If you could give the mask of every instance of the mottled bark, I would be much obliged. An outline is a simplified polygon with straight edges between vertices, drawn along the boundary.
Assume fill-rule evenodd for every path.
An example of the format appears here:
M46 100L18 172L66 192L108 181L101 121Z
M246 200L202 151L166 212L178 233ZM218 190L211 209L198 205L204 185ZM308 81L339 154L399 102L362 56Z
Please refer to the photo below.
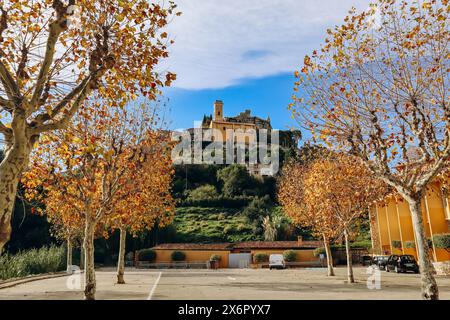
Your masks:
M11 219L16 197L18 186L22 173L28 164L31 148L29 141L25 137L13 143L11 147L6 150L5 156L0 165L0 255L5 245L10 240L11 226Z
M84 292L85 296L85 300L95 300L96 286L95 272L94 255L94 233L95 227L93 221L88 217L86 221L84 240L85 264L85 287Z
M324 235L323 234L324 246L326 255L327 263L327 275L330 276L335 276L333 264L333 259L328 238Z
M427 238L424 229L422 212L421 201L421 196L418 195L416 198L407 197L411 213L417 245L417 250L421 276L422 288L422 298L426 300L439 300L439 292L437 284L433 274L434 269L430 260L429 253L429 248Z
M67 272L68 274L72 274L73 272L73 267L72 269L73 261L72 256L73 258L72 251L73 253L72 242L70 238L66 240L67 246L67 263L66 261L67 267Z
M120 284L125 284L124 278L125 266L125 261L126 241L126 237L127 233L125 229L121 227L120 232L120 238L119 251L117 269L117 283Z
M346 248L347 266L347 277L348 283L353 283L355 282L354 277L352 262L352 254L350 246L348 231L347 229L344 229L345 244Z

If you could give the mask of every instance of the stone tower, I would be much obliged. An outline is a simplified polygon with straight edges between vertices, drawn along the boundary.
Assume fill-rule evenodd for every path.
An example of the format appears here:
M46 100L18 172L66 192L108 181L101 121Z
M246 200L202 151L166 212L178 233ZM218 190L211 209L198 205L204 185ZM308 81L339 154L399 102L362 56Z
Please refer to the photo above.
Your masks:
M216 100L215 104L214 102L214 120L218 121L222 121L223 119L223 102L219 100Z

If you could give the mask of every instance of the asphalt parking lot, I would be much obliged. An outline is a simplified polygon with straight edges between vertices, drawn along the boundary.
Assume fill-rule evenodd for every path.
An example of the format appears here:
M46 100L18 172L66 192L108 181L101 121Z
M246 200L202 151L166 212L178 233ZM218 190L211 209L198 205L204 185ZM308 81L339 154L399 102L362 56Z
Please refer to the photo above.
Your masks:
M381 270L379 274L372 272L368 274L366 268L356 267L355 272L356 284L346 284L346 268L336 268L336 277L326 277L326 269L256 270L245 269L239 270L226 269L217 271L211 270L127 270L125 278L127 283L123 285L115 285L115 272L111 269L104 269L97 272L97 299L168 300L179 300L183 299L194 300L233 300L237 299L250 300L274 300L278 299L297 300L363 300L420 299L420 276L413 274L403 274L387 273ZM69 278L69 276L35 281L0 290L0 299L82 299L82 275L78 280L76 275ZM450 277L437 277L441 299L450 299Z

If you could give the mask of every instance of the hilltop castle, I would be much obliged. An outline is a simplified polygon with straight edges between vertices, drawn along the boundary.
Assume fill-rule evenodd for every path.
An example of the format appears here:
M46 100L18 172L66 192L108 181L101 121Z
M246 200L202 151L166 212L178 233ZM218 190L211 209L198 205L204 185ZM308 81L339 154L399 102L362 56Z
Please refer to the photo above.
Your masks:
M247 145L258 141L258 136L261 130L267 130L268 140L267 142L270 147L272 142L271 136L275 129L272 128L270 116L264 119L252 115L250 110L246 110L235 117L225 117L223 108L224 104L221 100L216 100L214 104L214 113L210 115L204 115L203 120L201 124L200 131L213 129L209 141L219 142L224 145L228 141L243 141ZM285 161L288 157L295 156L298 152L298 144L301 137L301 132L294 130L276 130L278 136L277 143L279 143L279 152L281 152L280 158L276 159L276 167L272 164L264 165L259 161L253 164L246 161L245 165L251 174L259 176L274 176L278 170L279 161ZM195 135L196 129L192 128L187 130L190 134L192 142L195 140ZM231 130L232 136L227 137L227 130ZM276 155L269 152L269 158ZM252 130L256 131L254 134L247 132Z
M269 117L265 120L255 116L252 116L250 110L246 110L235 117L224 117L223 108L224 105L222 101L218 100L214 103L214 115L207 116L205 115L202 122L202 128L207 129L215 129L220 131L222 135L222 141L226 140L226 130L229 129L236 130L240 129L245 130L253 129L257 131L261 129L272 130L271 122ZM217 138L216 141L220 141Z

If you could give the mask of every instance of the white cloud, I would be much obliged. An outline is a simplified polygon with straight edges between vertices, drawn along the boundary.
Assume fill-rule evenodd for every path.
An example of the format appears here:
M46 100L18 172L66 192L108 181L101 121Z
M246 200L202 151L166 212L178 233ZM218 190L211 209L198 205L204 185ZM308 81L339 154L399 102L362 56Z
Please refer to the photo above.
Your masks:
M174 19L168 29L175 43L170 49L171 57L164 63L164 67L178 74L178 79L175 83L175 87L189 89L221 88L235 84L246 78L262 77L279 73L292 71L302 62L303 56L316 48L322 43L326 29L342 22L349 9L353 6L359 9L367 9L370 0L177 0L179 8L183 15Z

